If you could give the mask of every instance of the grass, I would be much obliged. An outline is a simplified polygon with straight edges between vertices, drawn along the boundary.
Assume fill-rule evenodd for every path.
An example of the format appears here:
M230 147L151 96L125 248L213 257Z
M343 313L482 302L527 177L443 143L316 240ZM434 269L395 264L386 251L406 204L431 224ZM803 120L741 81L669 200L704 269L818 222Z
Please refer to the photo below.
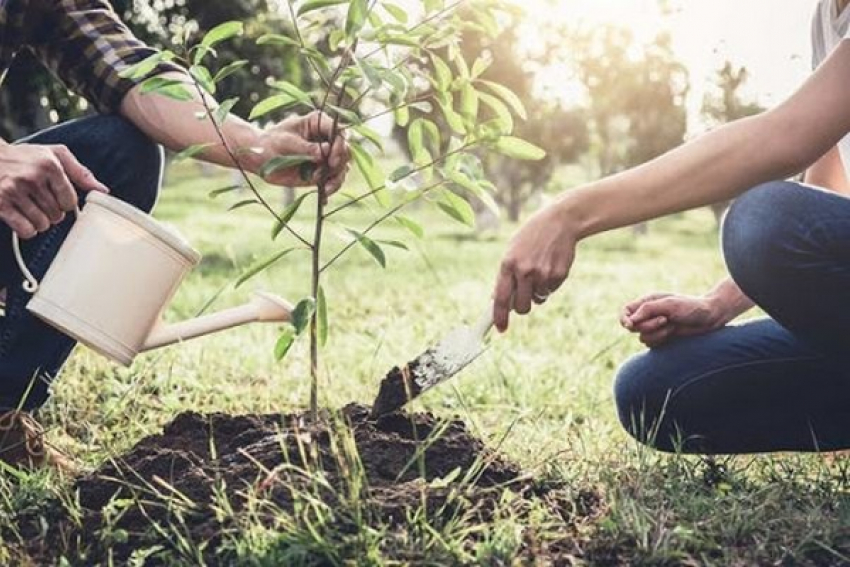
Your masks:
M578 262L565 288L531 316L514 320L510 334L492 337L490 350L458 379L427 394L413 406L448 416L459 413L471 429L538 476L602 494L599 513L574 525L539 512L536 526L522 525L507 506L489 525L477 525L473 517L461 517L436 527L411 512L407 540L395 543L416 550L423 562L509 564L526 528L543 535L568 529L576 533L576 562L661 565L850 564L850 517L845 464L815 455L744 457L714 462L692 457L662 455L637 446L620 428L613 408L611 381L618 365L641 346L617 325L619 306L637 296L657 289L701 293L723 275L712 215L704 210L654 223L648 236L635 239L630 231L613 232L581 245ZM273 360L276 327L255 324L140 357L131 369L121 369L79 347L54 387L55 396L41 414L52 440L91 468L127 449L184 410L254 414L305 408L309 392L307 344L299 342L283 364ZM437 213L416 209L410 214L427 227L427 236L407 252L388 248L389 266L384 272L359 249L340 263L324 284L330 307L331 336L323 358L322 404L336 409L352 401L371 403L384 372L419 353L428 343L462 321L473 321L487 303L500 255L513 228L505 225L498 234L478 237ZM255 285L297 301L308 293L308 256L296 253L236 291L229 284L257 258L275 249L268 239L270 224L261 212L243 209L226 214L226 203L209 201L206 192L227 183L220 178L202 178L192 166L173 170L155 216L176 225L205 256L201 266L186 279L167 315L170 320L192 316L215 296L214 308L241 303ZM247 527L231 545L242 564L295 564L323 557L333 563L383 563L376 544L388 534L367 530L355 535L323 532L322 508L314 509L312 526L282 514L278 531ZM14 554L14 512L40 506L58 493L73 510L73 494L52 475L39 473L0 482L0 520L6 540L0 547L0 563L27 562ZM178 565L199 563L196 543L179 540L179 525L172 536L178 543L170 556ZM389 226L380 236L408 239L400 227ZM356 210L348 218L352 226L362 226L367 218ZM475 547L461 545L470 532L475 534ZM76 564L71 545L67 561Z

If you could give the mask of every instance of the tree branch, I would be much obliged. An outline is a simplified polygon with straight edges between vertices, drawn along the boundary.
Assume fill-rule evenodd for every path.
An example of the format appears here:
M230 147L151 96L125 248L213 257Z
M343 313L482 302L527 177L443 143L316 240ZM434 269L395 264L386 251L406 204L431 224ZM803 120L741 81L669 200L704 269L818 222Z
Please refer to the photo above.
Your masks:
M366 235L379 225L397 213L408 205L421 199L424 195L441 186L447 184L446 179L441 181L421 190L420 194L397 205L375 220L359 234ZM320 272L323 272L337 261L350 250L357 243L356 239L347 244L327 262L321 267Z

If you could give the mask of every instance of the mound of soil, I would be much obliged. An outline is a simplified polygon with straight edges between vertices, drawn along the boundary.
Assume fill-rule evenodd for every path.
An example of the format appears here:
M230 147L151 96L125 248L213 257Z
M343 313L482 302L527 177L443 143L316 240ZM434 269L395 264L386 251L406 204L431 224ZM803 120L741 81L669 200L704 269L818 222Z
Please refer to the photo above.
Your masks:
M486 522L499 502L503 492L508 489L524 498L545 498L549 489L523 476L518 466L486 448L460 421L441 421L430 414L410 414L399 412L372 421L368 406L350 405L311 424L304 414L244 415L183 413L163 428L162 433L144 438L130 452L77 481L82 517L72 518L59 505L48 530L43 519L20 518L28 557L47 562L71 542L87 550L88 559L101 561L107 551L116 560L126 559L136 549L154 545L175 545L157 534L156 525L173 531L175 525L193 542L208 542L204 551L213 559L221 542L239 529L237 517L250 509L252 517L273 525L275 516L293 511L311 499L319 499L335 511L340 530L356 525L346 514L354 501L370 523L393 526L405 521L407 512L423 506L429 514L447 514L460 505ZM595 496L584 494L584 502L560 503L555 495L550 500L567 513L588 514L598 503Z

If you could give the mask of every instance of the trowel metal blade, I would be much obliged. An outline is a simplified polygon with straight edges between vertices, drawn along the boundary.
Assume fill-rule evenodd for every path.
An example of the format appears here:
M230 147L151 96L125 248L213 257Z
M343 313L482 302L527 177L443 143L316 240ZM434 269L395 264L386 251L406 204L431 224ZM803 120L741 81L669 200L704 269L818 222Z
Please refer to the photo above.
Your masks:
M373 405L372 417L376 418L397 410L422 393L444 382L458 373L480 356L485 350L484 336L479 330L469 326L463 326L449 332L439 343L427 350L400 369L396 368L382 381L378 395Z

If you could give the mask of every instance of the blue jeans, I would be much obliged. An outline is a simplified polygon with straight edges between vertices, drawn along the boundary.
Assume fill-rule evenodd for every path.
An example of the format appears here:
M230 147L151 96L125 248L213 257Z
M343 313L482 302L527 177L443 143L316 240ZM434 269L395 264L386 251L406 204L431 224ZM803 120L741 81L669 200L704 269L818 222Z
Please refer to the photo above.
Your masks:
M722 227L722 247L728 270L738 286L771 317L730 326L705 335L680 339L633 357L620 368L614 387L619 418L626 429L641 442L667 452L730 454L782 451L826 451L850 448L850 198L790 182L773 182L749 190L733 204Z
M29 410L37 409L47 400L49 387L72 351L76 342L29 314L25 307L31 296L21 288L22 275L14 259L11 244L11 231L7 225L0 223L0 286L7 289L6 315L0 319L0 410L19 408ZM110 189L112 195L148 212L153 209L161 183L163 163L162 150L133 125L124 119L116 116L96 116L66 123L36 134L19 142L48 145L64 145ZM22 242L22 252L28 266L38 280L44 275L74 222L73 215L68 215L65 221L32 239ZM80 203L84 203L86 193L80 192Z

